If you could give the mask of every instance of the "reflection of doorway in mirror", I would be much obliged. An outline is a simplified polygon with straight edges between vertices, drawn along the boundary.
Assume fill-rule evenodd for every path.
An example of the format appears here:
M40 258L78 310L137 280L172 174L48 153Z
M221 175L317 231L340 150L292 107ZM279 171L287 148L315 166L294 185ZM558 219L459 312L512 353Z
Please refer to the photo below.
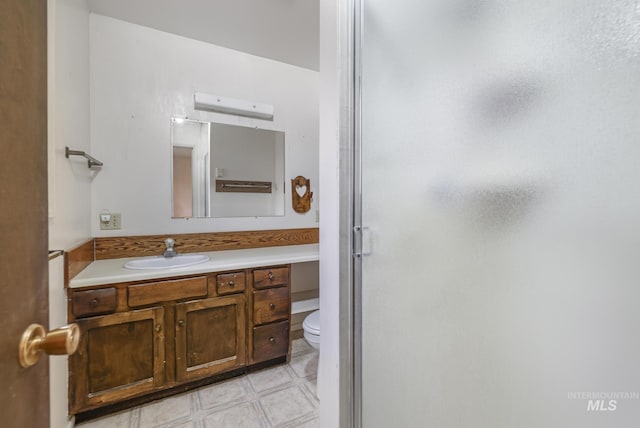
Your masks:
M193 148L189 147L173 147L173 192L174 196L173 201L174 205L173 210L174 217L193 217L192 200L192 156Z
M172 154L173 188L172 218L205 217L208 213L208 195L209 189L207 180L208 174L209 136L209 123L178 118L172 118L171 133ZM176 159L181 165L175 166ZM176 179L176 173L181 176ZM190 160L189 166L185 163Z

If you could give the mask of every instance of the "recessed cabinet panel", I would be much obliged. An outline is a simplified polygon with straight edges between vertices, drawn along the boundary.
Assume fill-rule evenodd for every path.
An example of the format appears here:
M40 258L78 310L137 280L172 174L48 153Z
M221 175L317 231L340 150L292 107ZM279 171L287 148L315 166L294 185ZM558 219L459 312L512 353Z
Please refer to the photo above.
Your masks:
M222 360L235 357L237 348L236 332L237 328L237 305L231 304L187 312L186 330L187 338L187 366L189 370L213 361Z
M176 306L176 373L179 381L199 378L228 370L235 367L245 366L245 299L243 294L234 296L214 298L178 304Z
M253 271L253 277L254 281L253 286L257 289L287 285L289 282L289 267L278 267L280 268L258 269Z
M147 319L96 328L87 330L88 340L89 370L89 393L93 394L102 392L119 386L126 385L153 378L154 370L153 354L149 351L153 350L154 332L154 323L152 319ZM122 360L126 354L126 361Z
M76 321L81 329L80 342L78 351L70 357L70 394L76 399L71 401L71 410L86 409L118 401L142 393L150 391L164 383L164 308L152 308L143 310L120 313Z
M254 325L263 324L289 318L289 287L274 288L256 291L254 292L253 309L254 307L253 315Z

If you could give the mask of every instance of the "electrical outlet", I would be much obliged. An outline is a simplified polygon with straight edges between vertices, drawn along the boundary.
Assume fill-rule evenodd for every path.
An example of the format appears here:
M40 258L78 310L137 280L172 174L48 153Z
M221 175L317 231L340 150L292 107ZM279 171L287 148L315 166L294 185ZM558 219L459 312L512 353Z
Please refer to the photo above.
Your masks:
M99 218L100 222L100 230L117 230L121 229L121 213L110 213L107 215L101 214ZM107 221L103 220L107 219Z

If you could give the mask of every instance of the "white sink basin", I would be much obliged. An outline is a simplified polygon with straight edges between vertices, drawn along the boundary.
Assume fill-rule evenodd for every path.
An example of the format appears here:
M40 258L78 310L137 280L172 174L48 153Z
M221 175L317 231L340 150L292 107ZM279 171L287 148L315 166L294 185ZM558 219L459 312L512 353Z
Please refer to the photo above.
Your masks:
M198 254L184 254L169 258L166 258L162 256L150 257L143 258L132 260L124 264L124 268L131 269L146 270L175 268L196 265L210 260L209 256Z

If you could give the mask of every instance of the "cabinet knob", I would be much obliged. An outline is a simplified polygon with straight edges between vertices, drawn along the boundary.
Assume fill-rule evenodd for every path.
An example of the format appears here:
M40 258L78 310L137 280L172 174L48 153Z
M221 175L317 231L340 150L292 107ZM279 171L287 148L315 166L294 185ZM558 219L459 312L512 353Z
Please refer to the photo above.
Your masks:
M155 331L158 332L160 332L162 330L162 326L159 324L158 323L155 327Z
M235 286L235 282L233 281L229 281L228 283L229 287L233 287L232 288Z
M185 323L184 320L179 320L178 323L179 326L182 327L183 327Z
M275 305L274 303L270 303L269 306L269 308L273 310L274 308L275 310Z
M270 343L275 343L275 339L274 337L270 337L269 340Z
M268 279L272 281L274 280L274 275L270 270L268 273Z
M90 302L90 306L92 307L96 307L97 306L99 302L98 299L92 299Z

